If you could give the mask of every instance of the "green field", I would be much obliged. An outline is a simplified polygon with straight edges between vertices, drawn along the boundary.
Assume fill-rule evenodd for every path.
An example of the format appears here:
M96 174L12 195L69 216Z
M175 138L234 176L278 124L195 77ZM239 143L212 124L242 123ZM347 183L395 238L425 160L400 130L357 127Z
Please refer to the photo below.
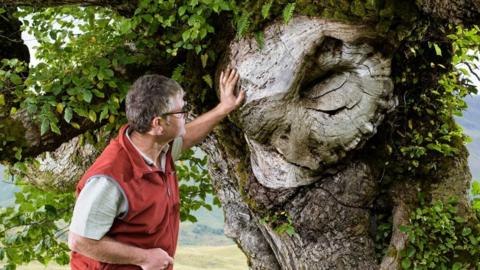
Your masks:
M197 270L201 269L220 270L244 270L248 269L246 261L246 258L236 245L230 245L226 246L179 246L175 258L175 270ZM53 264L46 266L44 266L38 263L33 263L26 266L20 266L16 268L19 270L66 270L70 268L67 266L60 266Z

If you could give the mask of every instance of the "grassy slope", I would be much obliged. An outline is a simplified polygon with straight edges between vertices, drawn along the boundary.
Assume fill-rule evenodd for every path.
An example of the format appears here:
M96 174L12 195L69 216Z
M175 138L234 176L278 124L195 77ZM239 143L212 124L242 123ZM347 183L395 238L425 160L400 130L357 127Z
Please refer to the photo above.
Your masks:
M202 269L217 270L244 270L248 269L245 256L240 251L237 246L233 245L221 246L216 247L208 246L179 246L175 260L175 270L198 270ZM18 270L66 270L70 268L67 266L60 266L53 264L48 265L46 267L38 263L33 263L26 266L17 267Z

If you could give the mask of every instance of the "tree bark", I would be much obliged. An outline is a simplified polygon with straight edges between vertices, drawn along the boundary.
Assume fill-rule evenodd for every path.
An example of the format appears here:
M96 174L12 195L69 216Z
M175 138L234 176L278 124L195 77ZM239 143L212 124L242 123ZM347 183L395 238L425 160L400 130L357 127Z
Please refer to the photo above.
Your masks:
M439 0L417 0L416 3L418 7L426 13L430 15L435 18L446 20L452 23L459 24L478 24L480 20L480 1L478 0L457 1Z
M417 193L420 189L434 200L445 200L454 195L459 197L463 209L468 209L467 189L471 176L466 165L465 149L452 161L446 157L438 163L444 163L437 175L426 181L416 179L392 185L389 192L393 222L393 233L388 251L382 262L377 262L374 249L375 213L382 174L383 163L368 157L376 150L370 139L380 129L388 128L381 124L386 115L394 109L397 99L393 94L390 76L390 56L376 52L372 44L373 32L364 26L341 24L332 21L298 17L285 26L280 22L265 29L265 47L259 48L253 37L232 42L225 63L237 67L242 76L241 86L248 93L245 103L216 134L218 150L211 145L205 149L210 155L212 179L225 210L227 235L233 238L247 255L252 269L368 269L398 269L400 260L399 252L405 247L407 236L398 230L400 225L407 225L410 212L418 206ZM288 223L296 229L293 235L279 232L277 227ZM266 262L251 254L265 254L261 258L274 258ZM245 240L245 233L253 243L263 243L255 245ZM274 217L279 220L269 222Z

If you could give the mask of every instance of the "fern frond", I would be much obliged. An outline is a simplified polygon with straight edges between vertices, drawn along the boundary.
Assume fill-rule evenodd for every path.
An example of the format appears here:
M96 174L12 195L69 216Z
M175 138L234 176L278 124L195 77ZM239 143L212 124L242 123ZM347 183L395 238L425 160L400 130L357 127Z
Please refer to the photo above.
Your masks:
M273 3L273 0L270 0L270 1L266 3L262 6L261 11L263 19L266 19L269 15L270 10Z
M293 14L296 4L294 3L288 3L283 10L283 17L285 24L289 24L288 23L293 16Z

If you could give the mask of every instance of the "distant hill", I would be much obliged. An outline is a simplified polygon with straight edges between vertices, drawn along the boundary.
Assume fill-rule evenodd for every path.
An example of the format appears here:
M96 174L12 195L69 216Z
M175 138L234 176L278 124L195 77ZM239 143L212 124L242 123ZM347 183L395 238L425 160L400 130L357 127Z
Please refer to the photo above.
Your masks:
M468 105L468 109L464 113L464 117L457 117L457 122L464 128L464 132L474 140L472 142L466 145L468 149L469 153L469 163L470 167L473 177L473 179L480 180L480 94L475 96L469 96L465 99Z
M14 185L7 182L4 178L4 168L1 164L0 167L0 207L12 206L14 203L14 194L18 189L19 188Z

